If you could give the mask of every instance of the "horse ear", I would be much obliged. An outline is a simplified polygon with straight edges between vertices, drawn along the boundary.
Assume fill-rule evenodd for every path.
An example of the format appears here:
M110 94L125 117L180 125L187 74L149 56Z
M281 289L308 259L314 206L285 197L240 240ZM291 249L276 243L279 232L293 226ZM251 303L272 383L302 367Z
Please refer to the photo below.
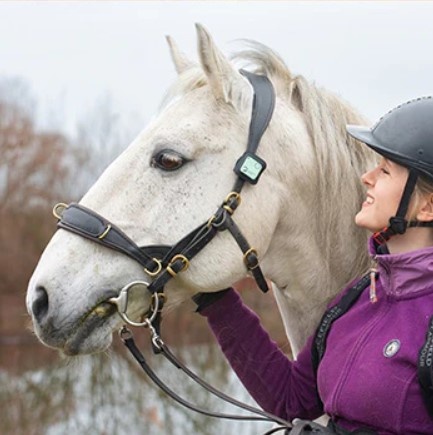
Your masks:
M301 89L300 88L300 79L296 79L292 80L289 88L290 92L290 100L297 110L301 112L303 112L304 107Z
M212 90L217 99L221 99L228 103L241 110L249 100L251 93L250 87L245 78L232 66L228 60L217 47L208 31L201 25L197 23L196 25L198 40L198 48L201 65L207 77Z
M174 40L171 36L167 35L166 37L170 50L171 57L176 69L177 73L180 74L196 65L191 61L190 61L184 53L180 50L178 46Z

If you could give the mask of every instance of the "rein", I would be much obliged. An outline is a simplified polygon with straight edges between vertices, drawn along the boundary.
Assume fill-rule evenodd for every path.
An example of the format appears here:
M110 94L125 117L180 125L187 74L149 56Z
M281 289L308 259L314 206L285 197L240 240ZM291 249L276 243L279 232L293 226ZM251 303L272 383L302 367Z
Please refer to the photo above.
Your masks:
M120 228L92 210L78 204L57 204L52 211L58 219L58 227L129 256L143 266L145 272L153 279L151 283L144 281L134 281L122 288L118 296L108 300L117 306L119 315L128 325L149 327L152 337L153 352L162 354L173 364L201 386L218 397L238 407L261 416L251 417L217 413L204 410L184 400L166 386L148 365L144 357L136 346L130 330L124 325L120 331L121 339L148 376L167 394L182 405L197 412L210 416L241 420L263 420L276 422L282 426L278 429L273 429L272 433L291 427L287 421L266 412L233 399L209 385L183 365L169 350L160 337L161 311L165 301L164 287L170 279L174 278L189 267L190 260L212 241L218 232L227 231L232 235L242 252L245 266L252 274L262 292L268 292L268 286L260 267L257 251L251 246L232 217L241 200L241 191L245 183L256 184L267 163L256 155L260 141L271 119L275 104L275 93L271 83L267 77L240 70L252 85L254 91L252 111L248 139L247 149L237 161L234 168L237 178L231 191L210 219L192 231L172 246L162 245L155 245L140 247L123 232ZM134 322L127 315L129 291L135 286L145 286L152 296L151 304L147 314L142 322Z
M174 355L163 341L150 322L146 325L151 332L153 346L159 348L159 354L161 354L173 365L195 382L213 395L230 404L259 416L238 415L221 413L203 409L191 403L184 399L172 390L163 382L149 365L141 352L136 345L131 332L125 325L119 331L120 338L147 375L161 390L178 403L187 408L201 414L212 417L244 421L266 421L278 423L280 426L269 431L264 434L265 435L290 428L291 424L287 421L272 414L239 401L225 394L213 387L189 369Z

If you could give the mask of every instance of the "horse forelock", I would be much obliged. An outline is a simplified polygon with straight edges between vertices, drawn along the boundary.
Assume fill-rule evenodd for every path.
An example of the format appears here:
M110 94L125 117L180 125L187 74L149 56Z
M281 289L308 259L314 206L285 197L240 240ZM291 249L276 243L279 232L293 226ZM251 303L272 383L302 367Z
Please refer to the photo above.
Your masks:
M268 47L255 41L249 40L242 40L243 44L248 47L232 54L229 59L239 68L248 66L248 70L252 72L268 76L278 90L286 92L289 90L289 86L292 76L289 70L280 56ZM170 87L164 97L161 105L161 109L167 106L172 100L182 96L189 92L207 85L208 81L206 75L199 64L195 64L177 76L177 79Z

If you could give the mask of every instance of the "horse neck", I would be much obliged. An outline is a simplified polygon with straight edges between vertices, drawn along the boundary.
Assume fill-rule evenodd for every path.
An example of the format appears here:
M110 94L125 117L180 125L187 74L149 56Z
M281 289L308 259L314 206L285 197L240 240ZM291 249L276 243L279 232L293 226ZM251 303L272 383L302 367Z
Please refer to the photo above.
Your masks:
M350 280L364 272L367 268L369 261L366 251L366 233L361 230L354 235L352 231L329 227L330 232L339 232L339 239L345 239L346 243L332 237L329 243L341 243L330 250L325 246L315 230L307 209L297 206L296 210L298 219L291 218L292 214L287 214L288 225L281 224L275 233L274 240L262 262L265 274L274 284L274 291L286 331L294 353L296 354L316 328L327 305Z
M284 185L280 218L270 246L262 262L266 274L276 285L276 296L290 342L295 353L299 350L317 325L327 305L343 287L346 283L366 270L369 262L366 246L367 232L355 227L354 217L364 196L359 177L369 162L369 156L354 148L347 154L347 148L351 146L356 147L354 143L347 144L345 136L321 137L322 144L317 143L306 126L308 137L303 139L294 147L286 147L286 157L282 156L281 161L292 162L290 171L277 171L286 178L279 178L276 182ZM321 166L316 148L321 145L325 148L321 150L320 160L339 161L332 166ZM326 147L337 146L335 158L325 155ZM287 145L291 139L283 136L279 140ZM297 153L295 160L293 150Z

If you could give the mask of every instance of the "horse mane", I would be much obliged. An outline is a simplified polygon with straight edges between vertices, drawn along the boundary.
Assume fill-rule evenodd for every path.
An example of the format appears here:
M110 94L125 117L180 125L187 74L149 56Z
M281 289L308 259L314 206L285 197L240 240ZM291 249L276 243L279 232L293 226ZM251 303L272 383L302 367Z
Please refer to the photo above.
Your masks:
M318 243L322 248L321 254L331 270L339 270L338 265L332 264L333 258L339 258L331 253L348 243L343 236L347 231L340 231L340 225L348 225L348 222L341 222L341 216L354 216L365 193L359 179L363 172L376 157L370 149L347 134L346 129L347 124L369 125L368 121L347 102L335 94L308 81L301 75L293 75L281 57L270 48L254 41L244 41L250 48L234 55L234 59L249 63L258 73L267 75L273 83L278 95L285 95L303 115L312 142L316 163L315 206L312 210L312 217L309 224L314 228ZM351 236L350 243L359 249L358 261L351 273L353 278L365 273L370 261L365 248L367 234L362 230L357 230ZM345 281L335 277L337 281Z
M307 80L301 75L294 75L279 55L267 46L252 40L241 40L245 48L233 54L230 58L237 67L242 67L256 73L265 75L271 80L279 97L291 102L303 115L312 143L316 161L315 172L316 183L315 190L315 206L310 223L311 227L316 225L315 232L319 236L318 244L323 247L322 255L329 263L329 268L340 269L331 263L333 256L331 251L348 242L338 234L339 222L342 215L355 214L364 195L360 180L362 173L375 156L367 147L348 135L345 128L346 124L368 124L367 120L362 116L347 102L335 94ZM207 85L207 79L199 64L180 74L166 94L161 107L166 107L169 103L186 93ZM359 263L352 272L353 277L358 276L368 267L368 257L365 252L359 251ZM357 241L353 240L349 242L355 246L365 246L366 234L359 230L353 237L358 237ZM353 173L347 170L352 167ZM336 201L328 201L332 197Z

